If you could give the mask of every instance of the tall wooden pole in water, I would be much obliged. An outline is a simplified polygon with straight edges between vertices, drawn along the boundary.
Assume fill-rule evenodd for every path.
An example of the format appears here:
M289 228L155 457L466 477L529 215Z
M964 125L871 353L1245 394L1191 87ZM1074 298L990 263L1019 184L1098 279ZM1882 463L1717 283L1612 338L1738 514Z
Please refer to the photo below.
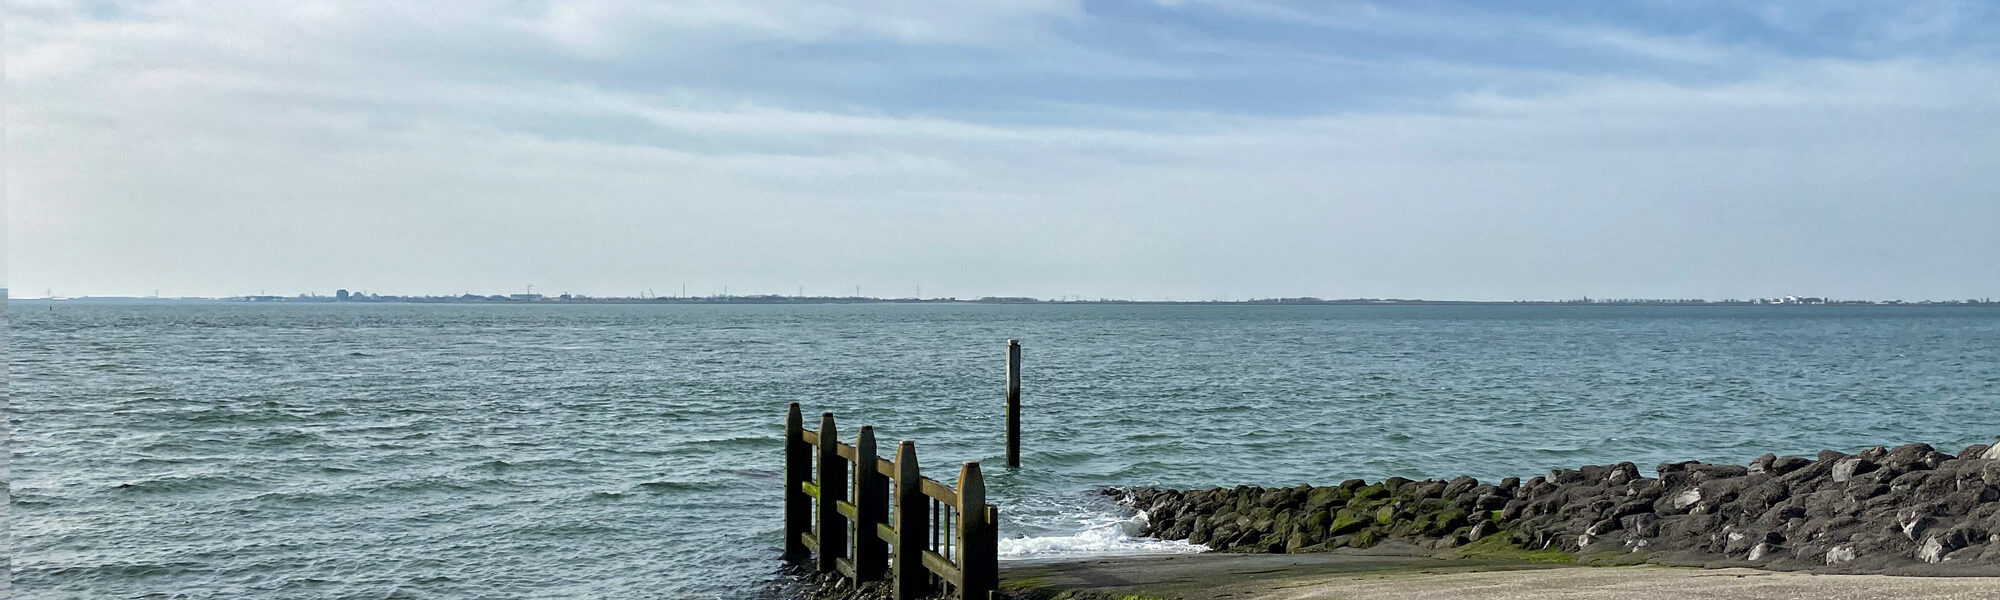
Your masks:
M1021 350L1019 340L1008 340L1006 360L1006 465L1011 468L1020 467L1021 403L1020 375L1021 365Z

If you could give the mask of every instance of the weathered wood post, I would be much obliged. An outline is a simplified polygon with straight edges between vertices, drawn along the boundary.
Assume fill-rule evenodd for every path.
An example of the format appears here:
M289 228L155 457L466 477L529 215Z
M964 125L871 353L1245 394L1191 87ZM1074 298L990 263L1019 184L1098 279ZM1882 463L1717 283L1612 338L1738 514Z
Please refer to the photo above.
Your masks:
M833 412L822 413L819 429L818 475L819 495L817 505L817 559L816 570L822 572L837 572L838 560L845 553L847 526L838 509L838 501L847 498L847 460L839 454L839 445Z
M897 539L893 549L894 600L917 600L930 594L930 575L923 563L923 554L926 550L929 498L922 492L922 481L914 441L904 440L899 445L895 460L894 527Z
M888 545L878 532L879 527L888 523L888 478L878 470L878 448L872 426L862 426L856 442L853 502L856 508L852 558L857 582L881 581L888 567Z
M1019 340L1008 340L1006 363L1006 465L1011 468L1020 467L1021 405L1020 373L1021 365L1021 350Z
M958 513L960 517L957 523L958 558L963 582L961 597L969 599L985 599L990 591L997 589L997 539L986 539L989 529L986 520L988 516L983 479L977 462L965 462L962 467L958 483Z
M783 557L788 560L802 560L810 556L812 549L805 545L803 537L812 531L814 499L805 492L804 486L813 479L813 447L804 441L801 408L799 402L790 404L785 420L784 481L784 507L785 536Z
M990 600L999 600L999 591L997 568L997 544L999 537L997 528L999 520L999 511L997 507L989 504L986 508L984 516L984 533L982 537L986 542L994 569L990 580L987 594Z

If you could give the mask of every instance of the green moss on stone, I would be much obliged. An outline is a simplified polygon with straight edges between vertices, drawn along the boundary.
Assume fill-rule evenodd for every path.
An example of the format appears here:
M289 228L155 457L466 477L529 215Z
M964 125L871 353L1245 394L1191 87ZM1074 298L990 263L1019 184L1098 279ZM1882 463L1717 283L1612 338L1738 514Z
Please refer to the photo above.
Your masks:
M1316 509L1323 507L1344 504L1349 495L1339 487L1326 486L1313 489L1307 496L1307 508Z
M1348 542L1351 547L1360 548L1369 548L1374 546L1380 540L1380 535L1373 529L1368 529L1354 536Z
M1365 518L1355 511L1348 509L1343 509L1338 512L1328 530L1329 535L1340 536L1358 531L1367 525Z
M1390 492L1382 484L1374 484L1361 487L1355 490L1353 497L1354 500L1372 500L1389 496Z
M1423 531L1431 535L1441 535L1452 530L1464 522L1467 516L1467 510L1452 508L1429 516L1428 522L1423 524Z
M1331 514L1325 511L1316 511L1304 517L1303 524L1303 528L1314 531L1326 531L1332 522L1333 518Z
M1530 550L1514 545L1509 531L1501 530L1459 548L1461 555L1465 557L1516 560L1553 563L1576 563L1576 556L1558 549Z

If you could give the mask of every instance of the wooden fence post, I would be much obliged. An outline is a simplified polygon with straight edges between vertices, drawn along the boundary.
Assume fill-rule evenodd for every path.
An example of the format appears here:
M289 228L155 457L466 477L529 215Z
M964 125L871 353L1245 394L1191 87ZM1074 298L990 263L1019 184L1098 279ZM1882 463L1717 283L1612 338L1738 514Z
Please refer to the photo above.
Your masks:
M938 589L927 556L945 535L941 551L951 567L938 567L937 575L950 580L949 569L955 568L958 597L987 600L998 598L998 508L986 503L986 490L978 461L963 463L956 490L937 492L939 499L956 498L956 503L934 514L932 495L923 489L932 483L922 477L913 441L902 441L890 469L894 475L884 474L873 427L862 427L853 446L843 455L833 413L823 413L814 444L807 443L799 403L791 403L785 421L785 558L799 560L814 554L816 571L835 572L850 577L856 584L880 580L891 571L895 600L918 600ZM944 516L943 527L926 521ZM850 461L856 470L849 480Z
M803 490L803 484L813 479L813 448L802 439L804 431L800 404L795 402L790 404L785 420L784 480L784 513L785 533L783 557L788 560L802 560L809 557L812 549L806 546L802 538L813 529L813 499Z
M999 600L999 589L997 569L997 542L999 538L997 528L999 520L999 511L997 507L989 504L986 508L984 516L984 533L982 539L986 541L988 550L987 555L991 557L991 561L994 566L989 584L988 593L990 600Z
M862 426L855 445L855 467L853 499L856 510L852 558L857 582L868 582L882 579L887 568L888 558L888 546L878 533L878 527L887 524L889 503L888 492L888 480L878 469L878 448L872 426Z
M817 570L821 572L834 572L838 570L838 559L845 553L847 526L838 509L838 502L846 498L847 460L839 455L839 444L833 413L827 412L822 415L819 429L818 478L819 492L817 528Z
M969 599L985 599L990 591L997 589L997 539L987 539L989 528L986 523L987 509L983 479L977 462L965 462L962 467L958 483L958 512L957 535L958 560L963 582L961 597Z
M923 554L927 549L926 540L930 499L922 492L922 481L914 441L904 440L899 445L895 460L896 469L893 525L897 539L893 549L894 600L917 600L930 595L930 575L923 563Z
M1021 349L1019 340L1008 340L1006 360L1006 466L1017 469L1020 465L1021 407L1020 371L1021 367Z

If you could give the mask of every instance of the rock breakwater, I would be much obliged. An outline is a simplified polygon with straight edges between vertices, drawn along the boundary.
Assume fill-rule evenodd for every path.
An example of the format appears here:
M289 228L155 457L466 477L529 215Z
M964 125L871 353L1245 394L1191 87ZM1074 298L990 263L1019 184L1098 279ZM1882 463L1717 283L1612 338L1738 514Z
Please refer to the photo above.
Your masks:
M1553 470L1545 476L1488 483L1469 478L1418 481L1395 477L1371 484L1358 479L1331 486L1116 490L1129 504L1148 513L1146 534L1164 539L1184 539L1219 551L1292 553L1374 548L1385 543L1446 556L1506 553L1521 557L1609 564L1651 563L1692 566L1739 566L1844 573L2000 575L2000 446L1973 445L1952 456L1920 443L1892 448L1877 447L1853 455L1828 450L1813 458L1764 455L1747 464L1661 463L1648 478L1632 463Z

